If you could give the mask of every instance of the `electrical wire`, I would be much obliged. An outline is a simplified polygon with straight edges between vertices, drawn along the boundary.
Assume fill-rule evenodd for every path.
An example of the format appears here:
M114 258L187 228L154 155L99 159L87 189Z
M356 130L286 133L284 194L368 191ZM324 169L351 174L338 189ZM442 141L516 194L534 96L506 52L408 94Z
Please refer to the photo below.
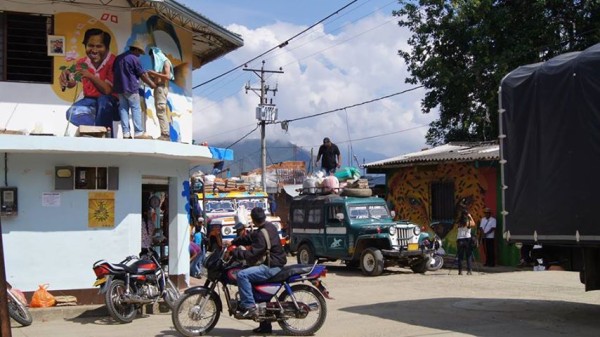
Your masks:
M337 10L333 13L322 19L305 29L290 38L266 51L246 62L209 80L201 83L191 88L194 89L209 83L230 73L244 66L275 50L279 48L283 48L289 44L292 40L310 30L319 24L325 21L331 17L337 14L354 3L359 0L354 0L349 3L345 5L341 8Z
M260 124L256 124L258 125L252 130L242 137L233 143L226 147L227 150L239 142L247 137L255 131L257 130Z
M388 95L351 105L323 112L305 116L292 119L289 120L277 121L271 124L284 123L288 123L300 120L316 117L350 108L356 107L392 97L406 93L423 87L423 85L415 87L398 92Z

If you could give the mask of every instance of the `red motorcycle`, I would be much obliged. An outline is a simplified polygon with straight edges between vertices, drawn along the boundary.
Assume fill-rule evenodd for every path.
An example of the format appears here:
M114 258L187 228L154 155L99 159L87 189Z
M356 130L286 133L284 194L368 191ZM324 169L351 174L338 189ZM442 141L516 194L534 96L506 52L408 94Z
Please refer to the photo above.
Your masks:
M258 316L252 319L258 322L266 321L278 323L286 335L301 336L312 335L320 329L324 323L327 315L327 309L325 298L330 298L328 292L320 278L325 277L326 267L315 263L314 265L292 265L284 266L280 272L265 282L253 284L253 294L258 306ZM235 290L237 283L237 272L244 267L241 263L227 258L224 247L207 256L203 264L207 274L205 285L187 289L177 303L172 312L172 321L178 332L185 336L197 336L207 334L215 327L224 308L218 290L221 284L228 314L236 319L250 319L242 317L238 310L239 300L239 294Z
M142 257L130 256L117 264L113 264L101 259L93 264L93 269L97 279L93 286L100 286L100 293L105 293L105 302L110 315L117 321L121 323L129 323L135 318L137 311L142 305L155 303L162 298L172 310L180 295L179 291L162 268L154 256L150 254Z

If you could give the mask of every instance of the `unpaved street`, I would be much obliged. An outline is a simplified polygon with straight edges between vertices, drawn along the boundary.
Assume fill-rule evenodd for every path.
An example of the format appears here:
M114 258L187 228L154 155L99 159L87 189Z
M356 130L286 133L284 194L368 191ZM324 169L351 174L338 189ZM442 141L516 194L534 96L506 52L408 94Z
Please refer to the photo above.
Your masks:
M445 269L423 275L413 274L409 269L391 268L381 276L372 278L365 277L357 270L349 270L335 263L327 263L329 272L325 280L334 300L328 301L328 316L325 324L316 336L430 336L434 335L451 336L597 336L600 329L600 292L585 292L578 280L578 274L573 272L549 271L540 272L520 271L486 273L474 272L473 276L457 275L456 270ZM167 313L142 317L127 325L119 325L107 317L100 317L49 320L45 322L34 321L32 326L23 329L13 324L13 337L58 336L178 336ZM256 323L231 319L224 314L210 335L219 336L249 336ZM275 332L281 334L279 327L274 325Z

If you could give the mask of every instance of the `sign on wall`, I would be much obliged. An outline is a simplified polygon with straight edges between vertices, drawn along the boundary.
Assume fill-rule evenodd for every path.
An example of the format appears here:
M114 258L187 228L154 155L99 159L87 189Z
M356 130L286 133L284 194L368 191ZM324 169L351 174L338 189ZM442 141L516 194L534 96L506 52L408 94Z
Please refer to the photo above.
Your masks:
M115 201L114 192L89 192L88 201L88 227L114 227L115 223Z

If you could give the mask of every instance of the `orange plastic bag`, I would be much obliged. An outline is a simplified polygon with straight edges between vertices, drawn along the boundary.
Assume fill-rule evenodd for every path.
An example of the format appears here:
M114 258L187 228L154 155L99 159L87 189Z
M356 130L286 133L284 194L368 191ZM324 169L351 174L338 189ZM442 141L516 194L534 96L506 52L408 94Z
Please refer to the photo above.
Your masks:
M56 302L55 297L48 292L47 289L49 285L47 284L39 284L39 289L34 292L30 305L30 307L38 308L55 306Z

